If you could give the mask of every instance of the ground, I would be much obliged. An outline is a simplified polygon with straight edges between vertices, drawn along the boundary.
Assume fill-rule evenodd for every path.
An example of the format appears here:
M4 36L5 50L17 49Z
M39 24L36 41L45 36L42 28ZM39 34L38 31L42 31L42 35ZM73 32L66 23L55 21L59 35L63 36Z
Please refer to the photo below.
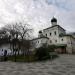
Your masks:
M0 75L75 75L75 55L60 55L59 58L56 59L52 61L48 60L49 61L38 62L28 63L24 63L16 62L18 63L7 61L9 62L0 62Z

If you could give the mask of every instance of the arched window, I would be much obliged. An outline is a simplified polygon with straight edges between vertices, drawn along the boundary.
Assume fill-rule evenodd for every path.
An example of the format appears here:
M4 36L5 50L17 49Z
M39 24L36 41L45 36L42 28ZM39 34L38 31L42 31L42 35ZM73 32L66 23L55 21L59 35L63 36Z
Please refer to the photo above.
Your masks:
M51 37L51 32L50 35Z
M54 33L56 36L56 31Z
M61 39L62 41L64 40L62 39Z
M47 38L47 33L46 36Z
M57 42L57 40L54 41Z
M50 43L52 43L52 40L50 40Z

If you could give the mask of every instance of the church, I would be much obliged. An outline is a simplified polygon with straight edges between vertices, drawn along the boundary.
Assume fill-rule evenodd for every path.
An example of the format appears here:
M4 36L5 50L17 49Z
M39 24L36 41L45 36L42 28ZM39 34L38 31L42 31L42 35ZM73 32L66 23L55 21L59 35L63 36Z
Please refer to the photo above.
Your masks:
M44 44L50 45L54 45L58 47L58 48L55 49L56 52L61 53L67 53L71 54L75 53L75 33L71 33L67 34L65 29L63 28L59 25L58 26L57 20L54 16L51 20L51 27L49 27L45 29L39 31L38 36L38 37L33 39L32 42L32 44L34 48L38 48L42 46Z

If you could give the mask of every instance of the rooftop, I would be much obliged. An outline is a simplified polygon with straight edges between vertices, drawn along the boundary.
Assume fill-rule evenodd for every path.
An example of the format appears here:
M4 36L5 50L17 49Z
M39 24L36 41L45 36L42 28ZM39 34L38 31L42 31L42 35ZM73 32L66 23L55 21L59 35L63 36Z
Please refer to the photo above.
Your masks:
M47 37L38 37L31 40L31 41L43 38L50 39Z
M57 26L58 27L59 27L65 31L67 31L59 25L55 25L50 27L49 27L45 29L42 30L46 30Z

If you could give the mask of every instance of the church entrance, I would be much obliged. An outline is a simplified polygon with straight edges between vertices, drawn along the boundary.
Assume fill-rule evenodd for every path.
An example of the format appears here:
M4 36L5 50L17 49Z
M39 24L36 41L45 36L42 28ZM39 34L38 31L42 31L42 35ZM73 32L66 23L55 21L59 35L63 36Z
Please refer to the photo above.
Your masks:
M66 45L60 45L62 46L57 46L55 50L57 53L62 54L66 54Z
M61 47L61 53L64 54L66 53L66 47Z

